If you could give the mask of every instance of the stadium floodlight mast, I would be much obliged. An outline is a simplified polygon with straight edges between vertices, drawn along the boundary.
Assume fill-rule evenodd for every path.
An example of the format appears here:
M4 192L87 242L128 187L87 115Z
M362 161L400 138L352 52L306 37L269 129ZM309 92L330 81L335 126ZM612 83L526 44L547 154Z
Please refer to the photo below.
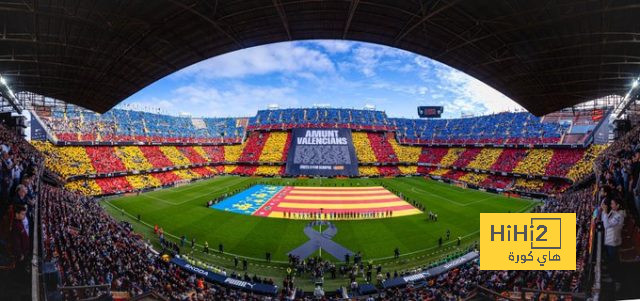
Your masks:
M5 98L18 114L22 114L22 109L20 108L19 103L16 98L14 93L7 83L7 79L0 74L0 94L1 92L4 98Z
M624 114L626 110L627 110L631 103L633 103L635 99L638 95L640 89L637 89L639 84L640 78L640 77L638 77L632 82L632 86L631 87L625 96L622 102L619 106L614 109L614 114L616 115L616 119L620 119Z

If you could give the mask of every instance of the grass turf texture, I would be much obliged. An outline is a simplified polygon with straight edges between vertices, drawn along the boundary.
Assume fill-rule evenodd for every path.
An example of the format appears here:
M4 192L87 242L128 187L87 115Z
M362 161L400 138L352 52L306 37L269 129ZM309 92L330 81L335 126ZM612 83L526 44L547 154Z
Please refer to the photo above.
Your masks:
M133 222L135 230L156 241L150 226L158 224L166 233L177 236L186 235L188 241L195 236L197 245L208 241L211 250L217 250L219 242L223 244L226 255L206 255L194 252L195 256L215 265L229 268L230 260L229 253L252 258L251 265L255 266L250 272L269 277L279 278L287 260L287 253L307 241L302 229L310 221L265 218L215 210L206 207L206 201L225 195L239 192L255 184L306 186L383 186L407 200L421 202L425 208L425 214L372 220L332 221L339 231L333 240L355 252L361 251L365 262L371 259L384 265L386 270L400 270L428 264L449 252L456 252L455 243L458 236L463 237L463 246L478 239L479 212L527 212L535 205L533 201L503 196L470 189L466 189L418 177L381 179L288 179L222 176L189 185L145 193L137 196L128 196L106 201L105 208L116 218ZM438 214L438 222L429 221L426 215L430 210ZM267 251L271 252L273 262L268 265L262 261ZM401 251L401 260L393 260L393 250L397 247ZM438 237L444 238L445 246L438 248ZM131 217L139 215L146 226L137 222ZM451 230L451 240L445 241L445 235L447 229ZM336 260L323 252L323 259Z

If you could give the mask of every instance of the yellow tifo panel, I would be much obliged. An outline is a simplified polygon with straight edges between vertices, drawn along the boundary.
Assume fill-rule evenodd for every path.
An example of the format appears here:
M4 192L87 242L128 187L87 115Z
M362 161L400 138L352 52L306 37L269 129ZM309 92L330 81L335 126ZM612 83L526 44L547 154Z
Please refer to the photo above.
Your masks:
M92 165L91 160L88 156L84 147L78 146L73 146L57 147L48 142L32 141L33 146L44 154L45 163L48 168L62 176L64 178L74 175L89 174L94 174L95 170Z
M117 157L119 157L127 169L128 170L148 170L153 168L153 165L148 161L143 153L138 146L119 146L115 147L114 151Z
M591 145L585 152L582 159L581 159L571 168L567 174L567 177L574 181L578 181L579 180L586 175L591 173L593 170L593 163L595 159L602 151L606 149L607 145Z
M176 147L172 146L160 146L159 148L168 159L176 166L182 166L191 165L191 164L190 160L181 153Z
M532 175L541 175L545 174L546 166L552 158L553 154L553 149L530 149L527 153L526 157L521 161L518 164L512 172Z
M206 152L202 147L203 146L194 146L192 147L196 152L198 154L208 162L211 162L211 160Z
M287 132L270 132L269 136L262 150L262 152L259 158L259 162L282 162L283 153L284 149L287 139ZM257 173L260 169L258 167Z
M539 190L543 187L544 183L542 180L538 179L527 179L517 178L515 184L516 187L520 187L532 190Z
M467 165L467 168L487 170L494 164L502 152L502 148L484 148L476 157L476 158Z
M452 165L458 158L461 153L465 151L465 148L450 148L445 156L442 158L438 164L443 167L447 167Z
M258 167L254 173L256 175L279 175L281 170L282 166L274 166L262 165Z
M245 144L239 144L235 145L225 145L224 147L224 151L225 161L228 162L237 162L242 152L244 145ZM225 170L226 172L226 167Z
M417 170L418 166L416 165L402 166L404 165L399 165L397 166L401 173L401 174L406 175L413 174L417 173Z
M238 167L238 165L224 165L224 173L230 174L228 173L230 173Z
M79 192L85 195L98 195L103 193L99 185L92 179L81 179L83 180L72 181L65 184L65 186L68 190Z
M358 168L359 172L359 176L375 176L379 175L379 172L377 167L373 166L359 166Z
M151 187L157 187L162 185L161 181L155 177L154 177L149 174L140 174L138 175L132 175L126 176L127 181L131 184L133 188L137 189L141 189Z
M469 172L459 178L458 180L464 181L468 183L475 184L477 185L483 182L488 176L488 174L479 174L471 172Z
M371 146L368 136L366 132L352 132L352 138L356 154L359 162L362 163L370 163L378 161L376 156ZM377 169L376 170L376 174L378 174Z
M173 172L181 178L181 179L188 180L195 178L199 178L200 176L187 169L182 169L178 170L174 170Z
M219 170L216 165L216 167L212 166L206 166L205 168L210 171L213 173L211 174L220 174L220 170Z
M450 171L450 169L444 168L439 168L429 173L432 175L441 176L445 174Z
M405 145L399 145L394 137L390 136L388 140L392 147L397 157L400 162L409 162L416 163L418 160L422 150L422 147Z

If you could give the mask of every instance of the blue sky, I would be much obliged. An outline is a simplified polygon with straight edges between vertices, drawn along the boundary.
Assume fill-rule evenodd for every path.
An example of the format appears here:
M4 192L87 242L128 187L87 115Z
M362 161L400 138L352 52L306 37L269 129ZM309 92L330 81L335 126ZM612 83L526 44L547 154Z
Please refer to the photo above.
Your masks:
M189 114L193 116L226 117L253 116L258 109L265 109L270 104L278 104L281 108L300 107L311 107L317 103L334 107L362 108L366 105L374 105L377 109L386 111L389 116L417 118L416 107L420 105L445 105L445 117L459 117L463 114L486 114L508 110L521 109L515 102L483 83L459 71L420 55L390 47L359 42L326 40L307 41L286 42L253 47L222 55L197 63L168 76L145 88L122 102L140 109L160 108L164 112Z

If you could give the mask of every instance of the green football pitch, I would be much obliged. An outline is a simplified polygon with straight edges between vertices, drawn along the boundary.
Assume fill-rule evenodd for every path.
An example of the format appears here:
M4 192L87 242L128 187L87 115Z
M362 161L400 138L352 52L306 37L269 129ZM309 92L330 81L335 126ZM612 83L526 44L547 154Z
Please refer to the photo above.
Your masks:
M515 212L527 212L537 205L535 201L509 197L455 186L419 177L376 179L290 179L226 176L221 176L188 185L102 201L103 206L116 219L128 221L133 225L135 231L142 234L157 246L157 240L152 229L155 224L164 229L165 237L176 241L184 234L189 242L193 236L196 240L196 248L192 251L188 242L184 250L196 259L221 268L234 269L232 257L247 258L250 264L250 273L277 279L283 276L287 261L287 253L309 240L302 231L309 221L259 217L215 210L207 207L206 203L210 200L239 192L255 184L303 186L382 186L402 196L406 201L422 203L426 212L432 211L438 214L438 221L430 221L425 214L370 220L332 221L339 230L333 240L354 252L361 252L365 262L371 260L384 266L386 270L399 271L429 265L455 252L459 252L478 241L480 213ZM202 252L202 244L206 241L212 251L209 255ZM266 251L272 253L272 262L268 264L264 260ZM394 248L399 248L401 255L399 259L393 259ZM322 252L322 257L328 260L338 260ZM219 244L223 244L224 254L217 252ZM446 240L446 230L451 231L451 238ZM457 246L457 236L462 238L461 246ZM438 239L443 238L443 245L439 246ZM136 221L139 214L142 221Z

